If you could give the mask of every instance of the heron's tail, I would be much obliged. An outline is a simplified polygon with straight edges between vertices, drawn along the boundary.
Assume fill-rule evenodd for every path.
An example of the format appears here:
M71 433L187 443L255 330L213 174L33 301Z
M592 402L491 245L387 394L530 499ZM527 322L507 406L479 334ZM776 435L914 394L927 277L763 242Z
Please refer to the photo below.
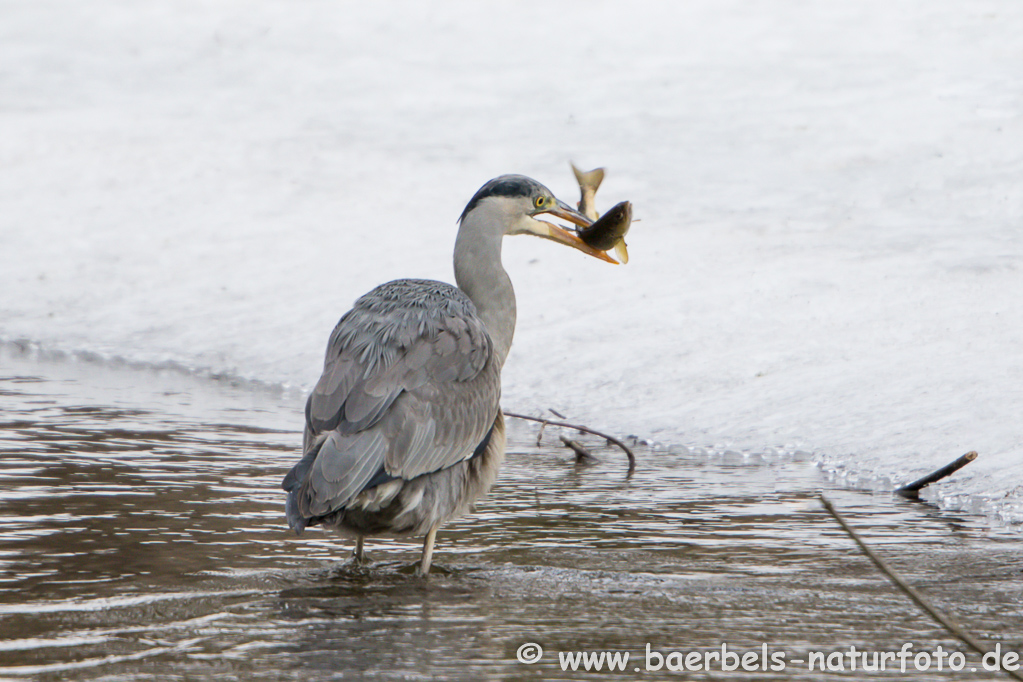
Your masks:
M290 491L286 500L286 516L288 521L289 527L295 531L296 535L301 535L311 519L302 516L298 509L297 496L297 491Z
M282 483L282 488L288 493L286 501L286 516L290 527L299 535L309 524L312 519L304 516L300 511L298 501L298 495L306 479L322 444L322 439L316 443L287 474Z

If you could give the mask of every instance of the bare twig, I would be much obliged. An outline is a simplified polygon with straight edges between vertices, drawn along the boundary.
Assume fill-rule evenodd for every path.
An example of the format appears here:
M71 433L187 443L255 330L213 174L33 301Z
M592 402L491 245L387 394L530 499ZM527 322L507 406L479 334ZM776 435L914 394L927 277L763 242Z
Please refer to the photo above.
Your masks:
M545 426L548 425L573 429L601 437L622 449L625 453L629 461L628 472L628 476L633 475L635 468L635 456L631 449L620 440L616 438L584 426L563 422L557 422L541 418L524 415L505 411L504 415L510 417L532 421L540 423Z
M549 411L560 419L566 419L567 417L563 414L552 408L548 408L548 412Z
M824 507L880 571L917 605L950 633L980 654L989 654L981 642L968 633L950 617L941 612L935 607L919 592L898 575L883 559L867 546L857 533L853 530L828 499L821 495L820 499ZM999 668L1016 679L1023 681L1023 675L1016 671L1004 670L999 664Z
M589 452L586 448L576 441L568 438L564 435L560 435L560 439L563 443L574 451L576 455L576 464L589 464L598 462L599 460Z
M961 456L951 463L918 480L896 490L895 493L905 498L915 500L919 499L919 491L929 485L950 475L966 465L976 459L978 455L974 450Z

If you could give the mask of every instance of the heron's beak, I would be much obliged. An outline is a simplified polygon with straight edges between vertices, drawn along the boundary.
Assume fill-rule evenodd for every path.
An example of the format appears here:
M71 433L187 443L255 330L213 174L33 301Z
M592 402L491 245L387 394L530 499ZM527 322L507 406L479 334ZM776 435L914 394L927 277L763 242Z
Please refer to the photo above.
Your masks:
M582 227L588 227L594 222L587 217L558 199L558 204L544 212L561 218Z
M575 234L546 221L538 220L539 225L544 226L544 232L536 232L537 235L577 249L588 255L613 264L620 264L615 260L608 256L606 252L595 249L584 242ZM542 212L553 215L583 227L591 225L593 221L569 206L559 201L557 205Z

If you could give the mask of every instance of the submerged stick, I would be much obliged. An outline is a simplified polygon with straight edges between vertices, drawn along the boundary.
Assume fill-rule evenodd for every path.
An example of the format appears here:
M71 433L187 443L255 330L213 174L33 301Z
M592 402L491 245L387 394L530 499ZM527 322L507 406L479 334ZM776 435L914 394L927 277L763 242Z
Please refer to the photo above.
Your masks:
M537 447L540 447L542 443L542 440L547 422L543 422L538 430L536 443ZM565 415L552 408L547 408L550 412L556 416L561 419L566 419Z
M897 489L895 493L905 498L915 500L919 499L919 491L927 486L948 476L960 469L977 458L978 454L975 450L961 456L947 465L914 482Z
M862 552L868 557L881 572L917 605L950 633L980 654L985 655L989 653L984 647L982 643L964 630L958 623L935 607L919 592L902 578L878 555L873 552L839 513L828 499L821 495L820 499L824 507L843 529L854 541ZM1023 681L1023 676L1020 672L1003 669L999 660L999 669L1018 680Z
M600 460L593 455L586 448L576 441L568 438L564 435L560 435L560 440L568 447L573 450L576 455L576 464L589 464L598 462Z
M563 422L557 422L541 418L518 414L505 411L504 415L510 417L532 421L541 423L544 426L548 425L573 429L601 437L622 449L628 458L629 463L627 476L631 476L634 472L635 468L635 456L631 449L620 440L616 438L590 428L584 426Z

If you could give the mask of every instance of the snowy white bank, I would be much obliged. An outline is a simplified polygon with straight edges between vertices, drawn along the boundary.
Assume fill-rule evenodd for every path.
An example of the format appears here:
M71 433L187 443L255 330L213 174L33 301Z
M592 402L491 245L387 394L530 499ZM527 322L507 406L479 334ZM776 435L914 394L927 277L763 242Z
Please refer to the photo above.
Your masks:
M770 447L813 451L827 467L901 483L975 448L982 457L937 489L945 503L1023 521L1023 4L994 2L830 2L551 3L125 2L5 2L0 12L0 340L25 339L46 348L222 372L303 388L316 380L328 331L356 297L378 283L404 275L451 280L450 256L459 212L479 184L503 172L529 173L567 200L576 198L568 161L610 169L599 199L603 208L627 197L636 206L629 266L613 267L536 239L506 240L505 262L519 295L519 332L505 374L505 406L521 411L552 406L590 424L675 444L760 451Z

